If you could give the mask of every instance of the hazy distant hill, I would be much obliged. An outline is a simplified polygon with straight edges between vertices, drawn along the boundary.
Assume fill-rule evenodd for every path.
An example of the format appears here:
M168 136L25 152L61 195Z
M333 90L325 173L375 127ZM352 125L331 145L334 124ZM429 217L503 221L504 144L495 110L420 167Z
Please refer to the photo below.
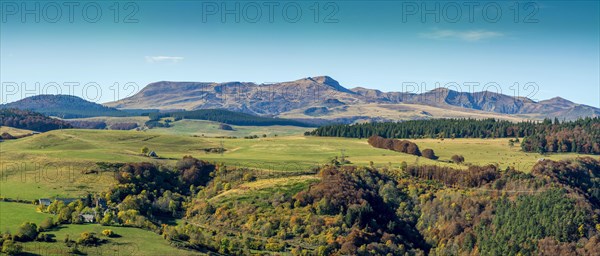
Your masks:
M305 120L311 119L320 120L324 122L337 120L342 122L404 120L412 119L447 118L494 118L510 120L538 119L558 117L562 119L574 119L587 116L600 116L600 109L575 103L561 98L555 98L538 102L524 97L516 97L490 92L461 92L440 88L420 94L397 92L387 92L359 87L350 90L345 88L332 78L327 76L319 76L300 79L295 81L267 84L257 84L249 82L231 82L223 83L201 82L172 82L164 81L149 84L137 94L121 100L104 104L111 107L129 109L157 108L162 109L184 109L189 110L219 108L247 113Z
M87 101L79 97L68 95L37 95L14 102L3 105L0 105L0 108L11 108L35 111L50 116L55 116L63 118L78 118L100 116L127 116L129 113Z

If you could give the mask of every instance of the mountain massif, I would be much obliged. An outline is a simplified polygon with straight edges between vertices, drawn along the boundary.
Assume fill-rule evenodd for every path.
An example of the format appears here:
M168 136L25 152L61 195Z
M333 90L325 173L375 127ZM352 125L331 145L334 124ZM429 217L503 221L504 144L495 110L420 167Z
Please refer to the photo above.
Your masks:
M219 108L252 114L304 120L321 120L325 122L388 121L437 118L495 118L515 121L558 117L565 120L571 120L579 118L600 116L600 109L572 102L558 97L537 102L524 97L516 97L487 91L471 93L441 88L419 94L403 92L387 92L359 87L351 89L345 88L332 78L327 76L317 76L287 82L264 84L245 82L214 83L210 82L161 82L151 83L135 95L118 101L106 103L106 106L122 109L133 109L190 110Z

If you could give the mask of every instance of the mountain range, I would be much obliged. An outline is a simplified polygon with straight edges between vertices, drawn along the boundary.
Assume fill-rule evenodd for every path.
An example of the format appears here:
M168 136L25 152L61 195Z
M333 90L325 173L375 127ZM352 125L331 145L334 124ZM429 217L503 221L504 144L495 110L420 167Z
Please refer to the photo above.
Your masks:
M513 121L534 120L557 117L562 120L573 120L578 118L600 116L600 109L577 103L558 97L537 102L525 97L517 97L485 91L481 92L460 92L444 88L438 88L421 94L401 92L387 92L359 87L348 89L329 76L318 76L305 78L288 82L261 84L246 82L213 83L209 82L170 82L166 81L151 83L133 96L102 105L69 95L37 95L0 106L0 108L14 108L35 111L46 115L64 118L76 118L102 116L124 116L161 111L172 111L210 109L223 109L261 116L293 119L314 124L363 122L368 121L393 121L438 118L493 118Z
M470 93L441 88L419 94L403 92L386 92L360 87L348 89L329 76L317 76L286 82L266 84L258 84L250 82L228 82L224 83L204 82L175 82L163 81L150 84L133 96L117 101L106 103L105 106L122 109L192 110L218 108L257 115L306 120L330 122L379 121L392 121L414 119L443 118L494 118L512 120L534 120L557 117L564 120L571 120L583 117L600 116L600 109L577 103L558 97L537 102L525 97L516 97L487 91Z

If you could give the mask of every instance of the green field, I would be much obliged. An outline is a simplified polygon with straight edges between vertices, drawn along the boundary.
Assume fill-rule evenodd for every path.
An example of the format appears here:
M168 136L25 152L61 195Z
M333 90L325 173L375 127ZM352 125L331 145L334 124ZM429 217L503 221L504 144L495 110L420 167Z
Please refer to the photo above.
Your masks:
M29 134L33 133L33 131L21 129L10 127L4 126L0 126L0 134L7 133L8 133L13 136L29 135Z
M8 202L0 202L0 232L4 232L9 231L13 234L19 226L23 223L29 221L38 224L43 220L48 217L53 216L50 214L42 213L36 211L36 206L32 204L28 204Z
M526 172L541 158L558 159L578 156L574 154L554 154L543 156L536 153L527 153L520 151L519 145L510 148L507 139L448 139L444 140L428 139L414 140L421 149L432 148L441 159L436 161L388 150L374 148L368 145L365 139L293 136L283 136L252 139L225 139L166 134L162 130L134 131L84 130L72 129L53 131L17 140L7 141L0 144L0 164L2 168L0 187L0 196L21 199L34 199L42 197L67 196L81 196L88 192L102 191L113 183L114 179L110 173L92 174L82 174L86 169L95 168L95 163L100 161L113 162L132 162L147 161L171 164L185 155L191 155L200 159L224 163L230 166L247 167L264 170L271 177L280 172L306 172L312 167L324 164L334 157L343 155L354 164L368 165L372 160L376 166L389 166L398 167L402 161L412 164L437 164L465 168L466 165L457 165L447 162L453 154L462 154L468 163L480 165L487 164L499 164L502 168L513 166ZM160 155L161 159L148 158L141 155L140 148L146 146ZM220 147L221 142L226 150L225 154L205 153L204 148Z
M82 225L64 225L59 227L56 231L46 232L53 235L57 242L53 243L39 242L34 242L24 243L24 251L31 253L43 255L60 255L69 254L69 249L63 242L67 235L71 239L75 240L84 232L95 233L97 236L108 240L107 242L97 247L92 247L78 246L79 250L88 255L187 255L202 255L201 253L187 250L179 249L170 246L168 242L158 235L152 232L136 228L120 227L112 227L102 226L98 224L84 224ZM121 237L109 238L103 237L101 234L104 229L109 229Z
M167 241L163 239L158 235L152 232L136 228L118 227L107 227L96 224L88 224L86 225L63 225L47 233L54 235L57 242L55 243L32 242L23 244L26 252L46 255L67 254L68 248L62 242L67 235L74 240L83 232L95 232L99 237L103 229L110 229L120 236L116 238L106 238L110 241L100 246L90 248L82 247L79 249L92 255L168 255L197 255L200 253L184 250L178 250L170 246ZM14 233L21 224L25 222L32 222L39 225L45 218L54 216L51 214L36 212L36 206L32 204L28 204L7 202L0 202L0 232L5 232Z

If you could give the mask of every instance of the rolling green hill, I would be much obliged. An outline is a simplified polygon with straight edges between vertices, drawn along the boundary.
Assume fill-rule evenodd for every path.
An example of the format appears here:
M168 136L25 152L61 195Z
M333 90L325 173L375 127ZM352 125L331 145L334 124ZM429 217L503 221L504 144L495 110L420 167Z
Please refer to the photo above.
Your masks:
M551 161L584 156L576 154L549 154L525 153L506 139L412 139L420 148L432 148L439 157L437 161L402 153L370 147L366 139L305 136L297 135L231 139L191 136L189 129L205 129L218 123L195 120L179 120L172 127L139 131L86 130L74 129L52 131L0 144L2 175L0 197L27 200L58 197L77 197L104 192L107 198L120 198L119 213L140 203L148 208L136 214L148 216L148 212L159 205L173 205L156 196L166 194L153 188L149 189L154 196L150 197L138 188L122 183L123 178L133 181L158 177L142 170L126 172L98 168L97 162L128 163L147 162L162 172L184 177L186 172L175 168L182 157L189 155L220 167L208 176L212 179L206 186L190 187L184 196L165 193L182 202L192 202L178 206L186 210L165 219L165 228L155 223L165 240L149 231L119 226L81 225L64 224L48 233L56 236L57 243L28 242L23 244L26 252L35 253L46 247L49 254L62 254L68 249L62 240L68 235L75 240L82 232L99 232L109 228L122 237L107 238L107 242L96 247L81 247L82 252L92 255L95 249L114 252L115 248L133 248L141 255L164 254L189 255L197 252L176 249L168 244L227 253L283 253L287 250L304 250L311 252L338 250L342 254L362 249L350 245L362 230L370 231L364 237L374 249L402 254L402 250L427 251L431 244L440 255L452 252L438 237L451 244L461 244L451 239L455 233L463 239L473 238L480 245L530 252L539 245L510 247L494 245L486 228L496 230L499 241L510 240L511 230L517 230L520 241L536 242L544 237L534 237L525 232L532 227L520 216L510 230L497 225L492 221L506 221L506 216L490 213L495 209L515 215L523 211L538 217L553 236L568 235L564 242L578 241L577 227L582 224L585 239L594 234L588 201L578 193L588 193L594 197L593 184L567 193L555 188L565 179L569 186L578 187L581 182L562 176L563 172L552 167L579 168L574 176L592 182L594 176L584 168L597 166L591 158L558 164ZM0 228L14 229L24 220L38 221L46 214L36 213L31 205L1 202ZM460 187L468 181L478 182L480 176L469 174L471 165L486 166L488 170L475 187ZM575 222L554 228L550 224L555 216L575 217ZM149 158L140 153L142 146L158 153L159 158ZM464 164L451 163L450 158L459 153L466 159ZM203 149L221 147L227 150L222 153L209 153ZM558 202L560 211L546 211L551 202ZM587 247L595 247L592 239L579 241ZM525 211L523 205L534 204L541 207ZM486 220L480 223L471 221L470 216ZM503 194L518 202L508 203ZM152 183L141 180L140 188ZM122 219L118 225L133 225ZM233 126L256 129L260 126ZM403 172L405 161L410 171ZM584 205L580 211L572 205ZM341 160L347 161L345 165L337 166ZM558 181L546 181L551 176ZM384 231L371 230L372 226Z
M38 112L48 116L54 116L62 118L75 118L99 116L125 116L130 115L129 113L88 101L78 97L69 95L36 95L14 102L3 105L0 105L0 108L13 108Z
M185 155L192 155L196 158L238 167L246 167L260 169L266 177L272 177L282 173L303 173L315 166L327 163L333 158L342 154L354 164L367 165L372 161L377 166L388 166L399 167L402 162L421 164L434 164L459 168L466 166L446 162L456 153L464 155L466 163L480 165L497 163L501 168L512 166L520 170L527 171L541 158L558 160L579 155L575 154L552 154L544 156L536 153L526 153L519 150L519 146L510 147L507 139L458 139L450 140L424 139L412 140L421 148L431 148L441 158L437 161L387 150L374 148L368 145L366 139L333 138L294 136L283 136L252 139L225 139L168 134L163 132L168 129L137 131L88 130L73 129L53 131L17 140L6 141L0 144L0 164L3 168L4 182L0 188L0 196L25 199L33 199L42 197L82 195L88 191L98 191L112 184L115 180L109 175L86 175L81 172L96 167L95 162L137 162L146 161L171 164ZM156 159L141 156L140 149L145 146L156 152L162 158ZM223 154L207 153L204 149L221 147L221 142L226 150Z

